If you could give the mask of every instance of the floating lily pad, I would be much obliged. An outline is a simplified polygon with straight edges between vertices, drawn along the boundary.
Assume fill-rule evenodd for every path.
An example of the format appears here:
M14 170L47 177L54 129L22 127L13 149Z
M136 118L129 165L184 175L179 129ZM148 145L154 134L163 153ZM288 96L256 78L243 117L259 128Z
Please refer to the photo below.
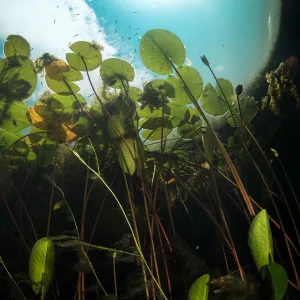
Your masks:
M174 97L169 97L177 104L191 104L192 102L190 95L188 91L189 90L195 99L198 100L203 91L203 81L201 76L199 72L195 69L191 67L187 66L183 66L176 69L180 75L175 76L168 75L167 82L173 86L175 93Z
M209 83L205 86L205 87L202 94L200 98L200 102L202 107L205 112L214 116L217 116L222 115L228 110L228 106L227 105L223 99L219 97L214 87Z
M172 131L172 129L166 128L158 128L154 130L145 130L142 132L142 136L147 140L153 141L157 140L161 140L161 136L163 139L166 138Z
M235 127L235 123L238 126L240 126L240 114L242 114L243 122L245 123L249 123L255 116L257 112L257 107L254 98L253 98L246 96L241 96L239 99L241 112L240 112L237 100L234 103L232 108L233 114L233 115L230 114L228 118L228 122L231 126Z
M14 132L18 132L25 128L29 127L31 125L26 116L26 113L28 108L25 103L18 101L14 101L10 102L3 99L1 100L0 101L0 128L1 128L7 131Z
M158 74L165 75L172 74L173 70L171 62L178 66L184 65L185 57L185 49L183 44L179 38L174 34L169 31L161 29L154 29L145 33L140 42L140 55L144 65L152 71Z
M4 54L6 57L21 56L24 58L29 58L30 54L30 46L28 42L22 36L16 35L9 35L6 40L4 46Z
M236 96L234 91L232 83L228 80L223 78L217 78L219 84L216 84L216 92L218 95L220 97L225 101L227 100L230 106L232 103L232 102L236 100ZM226 98L226 100L224 98L223 94L223 92ZM223 90L221 92L221 89ZM221 85L221 88L220 87Z
M73 67L79 71L87 71L85 70L91 71L99 67L102 61L102 56L98 49L91 43L84 41L78 41L69 46L69 48L75 53L67 53L66 56L67 61L69 65Z
M133 66L128 62L125 60L120 59L116 58L110 58L103 61L100 70L100 75L104 83L105 83L114 88L118 88L119 89L124 87L126 80L127 82L131 82L134 80L135 74Z
M70 70L70 66L64 61L60 59L54 59L45 65L45 69L46 75L50 78L54 80L62 80L63 78L64 73L69 71Z
M139 124L140 127L146 129L151 129L153 130L160 127L163 127L171 129L175 126L172 125L171 119L172 117L167 116L165 117L159 117L147 118L141 121Z
M25 59L21 56L17 61L14 57L11 57L1 60L0 73L2 77L2 81L0 83L0 90L10 101L14 100L18 100L20 101L26 99L31 96L34 91L36 87L37 81L37 76L35 71L33 62L29 59Z
M70 81L68 82L67 83L62 80L56 80L52 79L46 75L45 78L47 84L50 89L55 92L61 94L71 94L70 88L74 93L77 93L80 89L80 87L74 83Z
M142 98L143 93L139 88L130 86L127 91L127 96L128 94L129 99L133 100L131 101L139 102L143 99ZM123 88L121 91L122 94L125 94L125 90Z

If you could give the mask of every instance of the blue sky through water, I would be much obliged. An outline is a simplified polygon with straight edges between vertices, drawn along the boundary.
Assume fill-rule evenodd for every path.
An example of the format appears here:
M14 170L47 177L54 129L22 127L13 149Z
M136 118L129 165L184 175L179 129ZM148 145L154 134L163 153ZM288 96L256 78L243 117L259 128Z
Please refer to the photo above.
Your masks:
M233 84L243 83L251 78L263 65L267 58L278 29L280 0L129 0L49 0L45 1L37 0L10 0L0 11L0 45L8 34L19 34L25 37L33 47L32 60L47 51L63 59L68 51L68 44L78 40L97 41L105 46L104 58L116 56L132 61L136 69L136 75L135 85L141 85L141 81L150 80L150 74L146 74L139 57L139 46L138 39L147 31L154 28L162 28L171 31L180 37L186 47L187 63L192 63L192 66L199 70L205 82L213 82L213 78L200 60L200 55L205 54L209 60L218 77L223 77L231 80ZM82 93L85 97L91 92L87 83L81 83ZM99 80L99 75L98 71L91 75L96 84ZM36 91L42 91L41 84Z

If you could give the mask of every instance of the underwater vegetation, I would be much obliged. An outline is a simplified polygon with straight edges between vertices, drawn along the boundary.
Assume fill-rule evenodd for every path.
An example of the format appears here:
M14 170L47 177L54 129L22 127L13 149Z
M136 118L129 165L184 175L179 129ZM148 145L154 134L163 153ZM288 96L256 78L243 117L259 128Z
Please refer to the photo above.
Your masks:
M216 82L204 84L200 72L186 64L185 47L180 39L173 33L163 29L153 29L144 34L140 41L140 54L143 64L158 77L138 88L131 85L136 74L130 62L117 58L102 59L103 47L94 42L78 41L69 46L70 51L63 60L45 52L34 63L30 58L30 43L19 35L8 35L3 50L5 58L0 61L0 202L1 208L0 289L4 299L182 299L195 300L218 299L287 299L300 294L299 268L300 256L298 227L296 221L299 217L299 201L271 138L263 143L257 133L253 122L258 114L268 113L283 119L281 108L290 97L295 111L299 109L299 91L294 81L299 61L293 55L265 76L268 87L264 99L255 99L244 92L242 84L234 88L229 79L215 77L206 55L199 58L213 74ZM39 75L44 76L48 88L30 108L24 102L34 93ZM85 73L93 91L91 104L80 93L80 86L75 83L82 80ZM288 197L273 167L278 163L289 187ZM96 87L88 74L98 69L102 84ZM249 173L255 178L252 185L247 178Z

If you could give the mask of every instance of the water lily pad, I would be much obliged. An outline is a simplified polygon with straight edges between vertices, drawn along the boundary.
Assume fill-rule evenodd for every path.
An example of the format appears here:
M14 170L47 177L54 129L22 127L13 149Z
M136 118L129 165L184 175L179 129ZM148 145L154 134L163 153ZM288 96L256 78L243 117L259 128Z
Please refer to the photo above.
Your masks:
M49 77L46 74L45 78L47 85L51 90L57 93L62 94L71 94L71 92L72 90L75 94L76 93L80 90L80 87L74 83L72 82L67 82L67 83L61 80L54 80ZM71 91L70 90L71 88Z
M234 91L232 83L228 80L223 78L217 78L219 84L216 84L216 92L218 95L220 97L225 101L227 100L230 106L232 103L232 102L236 100L236 96ZM226 100L224 98L223 94L223 92L226 98ZM221 89L223 90L221 92ZM221 88L220 87L221 85Z
M0 83L0 90L10 101L14 100L18 100L20 101L26 99L31 96L34 91L36 87L37 81L37 76L35 71L33 62L29 59L24 59L23 57L19 57L17 61L14 57L11 57L1 60L1 64L0 71L2 77L2 81Z
M140 102L142 99L143 92L139 88L130 86L127 91L127 95L131 100L136 102ZM121 92L122 94L126 94L124 89L122 89Z
M146 118L139 123L139 125L141 128L148 129L153 129L151 130L161 127L163 127L171 129L174 127L171 121L172 117L166 116L163 118L164 117L160 117Z
M62 80L63 78L64 73L69 71L70 70L70 66L64 61L60 59L54 59L45 65L45 69L46 75L50 78L54 80Z
M132 82L134 80L135 74L133 66L128 62L126 60L115 58L110 58L105 60L104 60L101 66L100 71L100 75L103 81L110 86L114 88L123 88L125 83L121 83L124 81Z
M21 56L25 58L29 58L30 54L30 46L26 39L19 35L9 35L6 40L4 46L4 54L6 57Z
M240 112L237 100L234 103L232 108L233 114L233 115L230 114L228 118L228 122L231 126L235 127L235 125L240 126L240 113L242 114L243 122L245 123L249 123L255 116L257 112L257 108L255 100L253 98L246 96L241 96L239 99L241 112Z
M190 91L195 99L198 100L203 91L203 81L201 76L199 72L195 69L191 67L187 66L183 66L176 69L180 75L180 77L177 75L176 77L169 75L166 81L171 84L174 88L175 93L174 97L170 97L175 103L180 104L188 104L193 103L189 95L188 90Z
M85 70L91 71L99 67L102 61L102 56L98 49L91 43L84 41L79 41L70 45L69 48L75 53L67 53L66 56L67 61L69 65L73 67L79 71L87 71Z
M154 130L145 130L142 132L142 136L147 140L153 141L157 140L161 140L161 137L166 138L172 131L172 129L166 128L158 128Z
M219 97L214 87L209 83L205 86L205 87L202 94L200 98L200 102L202 107L205 112L214 116L217 116L222 115L228 110L228 106L227 105L222 98Z
M172 74L173 70L171 62L178 66L180 66L184 63L185 59L185 49L183 44L179 38L174 34L169 31L161 29L154 29L145 33L141 39L140 44L140 55L144 65L152 71L158 74L165 75Z
M19 101L15 101L9 102L10 101L5 101L5 99L1 99L3 100L0 100L0 128L1 128L7 131L14 132L18 132L25 128L29 127L30 123L26 117L26 113L28 108L25 103Z

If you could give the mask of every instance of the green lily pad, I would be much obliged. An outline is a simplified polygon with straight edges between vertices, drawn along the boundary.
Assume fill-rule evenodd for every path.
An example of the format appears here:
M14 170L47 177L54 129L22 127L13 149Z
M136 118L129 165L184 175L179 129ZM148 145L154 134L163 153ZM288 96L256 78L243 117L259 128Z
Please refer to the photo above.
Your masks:
M210 278L209 274L205 274L199 278L193 283L189 289L188 294L188 300L206 300L208 299L209 287L208 283L209 285Z
M141 100L143 93L139 88L130 86L127 91L127 96L128 94L129 99L133 100L131 101L140 102L142 99ZM121 91L122 94L125 94L125 90L123 88Z
M223 94L224 93L225 96L230 106L232 103L232 102L236 100L236 96L234 91L232 83L228 80L223 78L217 78L219 84L216 84L216 92L218 95L220 97L225 101ZM221 92L221 89L223 90ZM221 88L220 87L221 85Z
M69 48L75 53L67 53L66 56L67 61L70 66L78 70L79 71L87 71L85 70L91 71L99 67L102 61L102 56L98 49L91 43L84 41L79 41L70 45Z
M173 70L171 62L178 66L183 65L185 58L185 49L183 44L179 38L174 34L169 31L161 29L154 29L145 33L141 39L140 44L140 55L144 65L152 71L158 74L165 75L173 74Z
M7 131L14 132L18 132L25 128L29 127L31 125L26 116L26 113L28 108L25 103L18 101L11 101L13 102L3 100L0 100L0 128L1 128Z
M201 76L199 72L195 69L191 67L187 66L183 66L176 69L180 75L175 76L168 75L167 82L169 83L174 87L175 93L174 97L170 97L175 103L180 104L191 104L192 101L189 95L188 90L190 91L195 99L198 100L203 91L203 81Z
M146 118L139 123L139 126L142 128L147 129L151 129L153 130L160 127L163 127L171 129L175 126L172 125L171 119L172 117L167 116L165 117L160 117Z
M53 242L51 239L45 237L38 240L34 245L31 252L29 262L29 276L32 283L32 289L36 295L42 292L44 297L47 293L52 281L54 272L55 254L55 250Z
M216 116L223 115L228 109L228 107L224 100L219 97L214 87L209 83L207 83L200 98L200 102L202 107L205 112L214 116Z
M66 81L79 81L83 79L82 73L74 68L72 67L70 67L68 71L64 72L63 71L63 76Z
M231 126L235 127L235 123L238 126L240 126L240 113L242 114L243 122L245 123L249 123L255 116L257 112L257 108L255 100L253 98L246 96L242 96L239 98L240 104L240 111L237 100L234 103L232 108L233 114L233 115L230 114L228 118L227 117L228 122Z
M5 151L6 155L12 157L18 157L22 156L25 157L28 155L29 149L24 139L22 139L23 135L18 133L14 133L6 131L0 131L0 149L1 151Z
M103 61L100 70L100 75L104 83L105 83L114 88L116 88L120 89L124 87L122 82L124 81L131 82L134 80L135 74L133 66L128 62L125 60L120 59L116 58L110 58Z
M201 120L198 121L192 124L191 123L187 123L177 128L177 131L180 136L186 138L193 138L200 135L201 131L201 127L202 123Z
M29 59L21 57L19 57L16 61L15 57L11 57L1 60L1 64L0 73L2 74L2 80L0 83L0 88L1 92L5 95L7 99L11 100L17 100L21 101L31 96L34 91L36 87L37 81L37 76L35 71L33 62ZM5 70L1 70L4 66Z
M45 77L45 81L46 81L48 87L53 91L60 94L71 94L71 92L68 87L69 84L69 86L74 93L77 93L80 89L80 87L71 81L67 82L67 86L66 83L62 80L56 80L52 79L46 75Z
M248 243L257 269L261 274L263 278L265 274L262 274L262 267L267 265L271 262L273 262L273 246L272 235L268 215L265 209L262 209L257 215L254 219L250 227L248 235Z
M161 137L166 138L172 131L172 129L167 128L163 128L163 130L162 132L162 128L158 128L154 130L145 130L142 132L142 136L147 140L153 141L160 140L161 140Z
M21 56L25 58L29 58L30 54L30 46L28 42L22 36L16 35L9 35L6 40L4 46L4 54L6 57Z

